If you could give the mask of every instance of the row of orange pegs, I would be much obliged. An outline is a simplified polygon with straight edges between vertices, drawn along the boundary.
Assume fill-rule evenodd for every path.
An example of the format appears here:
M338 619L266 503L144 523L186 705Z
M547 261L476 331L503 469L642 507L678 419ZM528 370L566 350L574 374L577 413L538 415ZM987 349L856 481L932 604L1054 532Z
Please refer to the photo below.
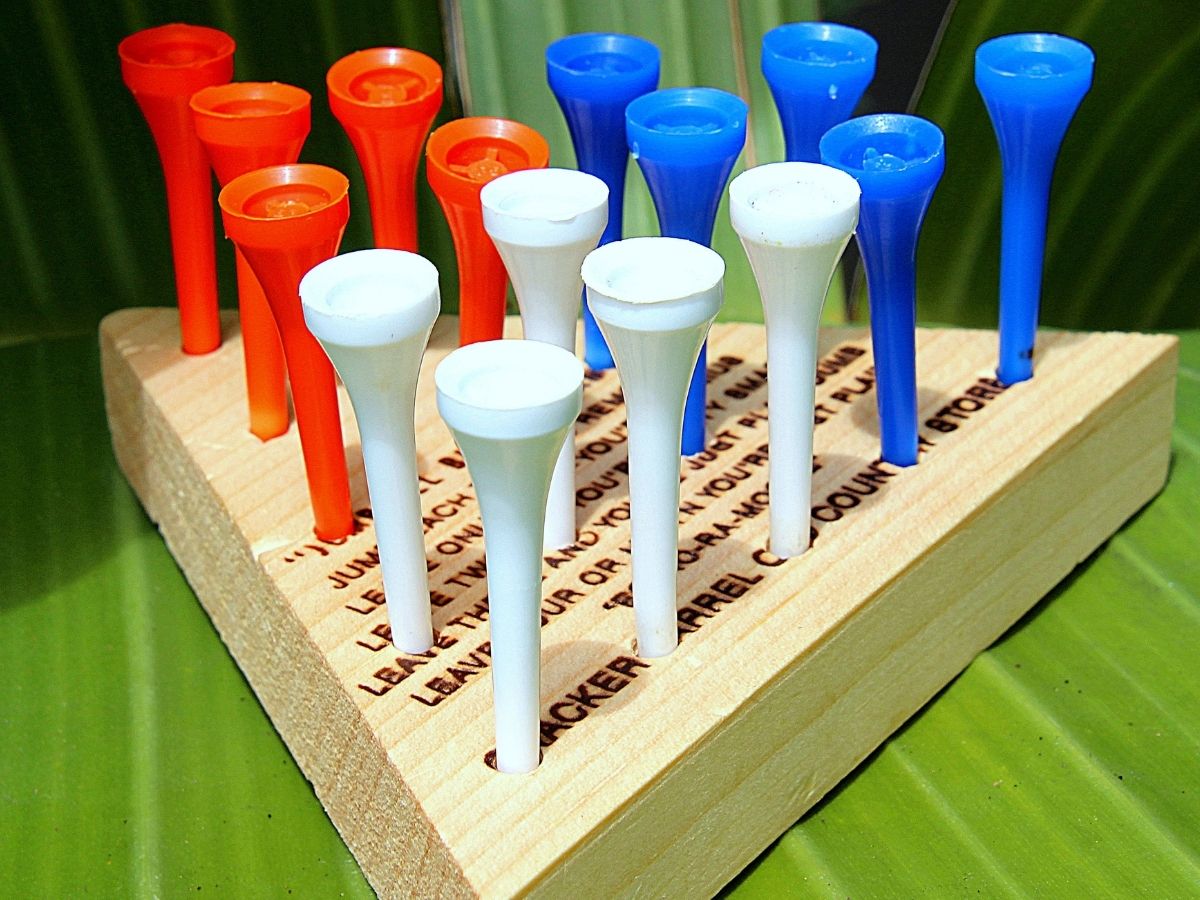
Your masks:
M296 163L311 126L311 96L299 87L271 82L232 82L235 41L217 28L171 23L137 32L118 45L122 74L150 126L164 169L183 351L194 355L212 352L221 342L216 283L211 167L221 187L219 200L225 232L235 245L251 432L265 441L288 429L287 383L289 379L318 537L333 540L350 534L353 523L334 372L325 353L304 324L298 293L299 280L309 269L337 253L349 213L347 177L326 166ZM428 179L451 226L460 276L460 341L464 343L501 338L507 282L505 266L483 228L479 193L485 183L511 170L546 167L550 152L544 137L521 123L486 116L455 120L428 134L443 101L442 70L432 58L407 48L378 48L355 52L335 62L326 76L330 109L347 132L365 175L375 246L417 251L415 178L424 143Z

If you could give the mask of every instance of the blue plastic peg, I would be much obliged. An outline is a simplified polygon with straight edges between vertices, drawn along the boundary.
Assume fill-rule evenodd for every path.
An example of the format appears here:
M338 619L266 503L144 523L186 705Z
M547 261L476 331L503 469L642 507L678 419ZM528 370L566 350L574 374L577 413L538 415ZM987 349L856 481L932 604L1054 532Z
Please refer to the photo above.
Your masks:
M1003 175L998 379L1009 385L1031 378L1041 289L1049 193L1055 162L1067 128L1092 82L1094 54L1087 45L1059 34L1011 34L983 42L976 52L975 81L985 103L999 142Z
M566 36L552 43L546 49L547 79L565 117L572 140L579 170L600 178L609 187L609 216L607 226L600 239L600 246L622 238L623 202L628 153L625 137L625 110L630 101L657 88L660 71L660 52L657 46L642 38L616 33L583 33ZM612 356L589 308L584 303L585 361L593 371L614 367Z
M944 137L939 127L924 119L910 115L885 114L854 118L831 129L820 141L821 160L856 177L862 190L857 238L867 273L883 459L895 466L915 465L918 451L915 343L916 250L923 217L944 170Z
M782 125L787 161L820 162L819 140L830 128L848 119L875 74L878 44L874 38L861 30L839 24L819 22L799 22L779 26L765 33L762 40L761 69L774 97Z
M665 88L632 101L625 112L628 145L646 180L656 211L662 236L686 239L705 246L710 246L718 206L734 164L745 143L748 107L740 97L715 88ZM705 445L706 379L706 348L702 348L690 385L684 414L682 454L691 455L701 452Z

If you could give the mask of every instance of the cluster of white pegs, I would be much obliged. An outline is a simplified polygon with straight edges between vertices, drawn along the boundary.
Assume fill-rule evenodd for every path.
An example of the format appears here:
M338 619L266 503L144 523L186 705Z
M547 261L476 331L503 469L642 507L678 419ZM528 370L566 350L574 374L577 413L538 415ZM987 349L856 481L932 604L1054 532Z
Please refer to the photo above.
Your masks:
M438 409L463 453L481 510L487 563L496 730L496 767L503 772L529 772L539 764L541 566L543 551L575 540L574 423L582 407L584 369L574 353L580 288L611 349L625 399L628 427L633 597L638 654L663 657L677 647L676 590L681 435L685 396L701 347L723 303L724 260L707 246L671 237L632 238L596 247L608 218L608 189L599 178L571 169L530 169L501 176L482 188L484 225L505 262L519 303L526 341L487 341L459 347L435 371ZM433 641L416 467L414 405L420 362L439 308L438 272L425 258L400 250L374 249L345 254L316 265L299 284L305 320L343 378L358 420L394 644L404 652L424 652ZM757 277L767 326L770 414L770 551L781 557L797 556L808 547L816 341L820 312L835 266L858 222L858 181L838 169L814 163L786 162L760 166L740 174L730 185L730 214Z

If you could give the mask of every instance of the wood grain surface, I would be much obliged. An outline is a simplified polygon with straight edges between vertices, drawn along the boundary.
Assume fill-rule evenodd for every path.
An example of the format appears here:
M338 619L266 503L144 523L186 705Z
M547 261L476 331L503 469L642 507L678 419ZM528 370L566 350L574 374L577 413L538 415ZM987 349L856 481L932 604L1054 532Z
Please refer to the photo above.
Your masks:
M347 396L341 394L352 494L362 529L342 543L314 539L296 430L264 444L247 432L240 342L234 318L226 317L224 346L208 356L186 357L178 350L177 314L161 308L112 313L101 326L106 399L118 461L374 888L383 896L709 894L722 886L1147 501L1165 482L1173 411L1177 340L1165 336L1049 333L1040 336L1036 379L1005 390L994 381L995 333L953 330L918 331L921 463L903 471L880 461L869 335L861 330L833 330L822 336L815 448L813 548L785 563L767 553L765 335L758 325L715 325L709 349L709 450L683 462L679 585L681 646L667 659L640 660L633 646L624 416L615 372L588 376L577 442L577 545L546 556L542 632L542 765L530 776L501 776L486 764L493 741L483 537L467 471L434 407L431 368L452 348L458 322L445 316L434 331L418 392L417 441L437 647L424 657L397 653L390 645L357 433Z

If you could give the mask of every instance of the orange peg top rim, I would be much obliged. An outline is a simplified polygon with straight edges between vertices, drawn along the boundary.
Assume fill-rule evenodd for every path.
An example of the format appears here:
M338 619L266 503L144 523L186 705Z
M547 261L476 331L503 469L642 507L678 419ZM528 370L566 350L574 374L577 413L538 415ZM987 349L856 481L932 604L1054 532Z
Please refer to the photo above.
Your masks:
M234 39L226 33L214 28L183 23L172 23L142 30L126 37L118 45L123 78L128 88L136 94L189 97L201 88L230 81L233 73L233 55L236 45Z
M468 117L446 123L431 134L426 147L427 175L431 187L440 198L460 203L477 202L479 194L485 184L508 172L547 167L549 160L549 145L543 136L531 127L515 121L493 117Z
M204 88L194 94L190 101L198 136L204 142L224 146L246 147L301 141L307 137L311 127L311 95L302 88L278 82L232 82Z
M327 72L326 81L331 109L337 119L345 125L400 125L431 120L441 106L443 99L443 70L433 58L416 50L394 47L380 47L356 51L336 61Z
M220 192L218 199L227 236L236 243L253 247L284 249L304 246L327 238L344 228L349 217L348 180L341 172L326 166L314 164L289 164L257 169L232 179Z

